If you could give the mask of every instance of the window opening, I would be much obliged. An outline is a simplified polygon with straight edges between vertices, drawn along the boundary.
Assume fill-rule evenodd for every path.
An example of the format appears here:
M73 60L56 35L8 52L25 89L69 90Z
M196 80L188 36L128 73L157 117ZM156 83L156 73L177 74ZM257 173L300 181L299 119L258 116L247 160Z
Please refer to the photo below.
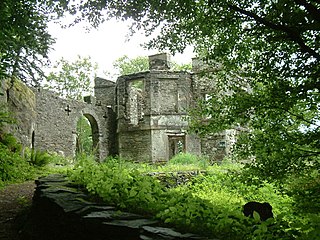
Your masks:
M168 136L169 144L169 159L173 158L176 155L180 153L184 153L185 151L185 135L181 136L182 135L178 136L174 135L176 136Z
M140 120L142 120L144 116L144 99L143 95L144 87L144 80L134 80L129 83L129 110L129 115L130 123L134 125L138 125Z
M33 130L31 140L31 148L34 149L35 149L35 133Z

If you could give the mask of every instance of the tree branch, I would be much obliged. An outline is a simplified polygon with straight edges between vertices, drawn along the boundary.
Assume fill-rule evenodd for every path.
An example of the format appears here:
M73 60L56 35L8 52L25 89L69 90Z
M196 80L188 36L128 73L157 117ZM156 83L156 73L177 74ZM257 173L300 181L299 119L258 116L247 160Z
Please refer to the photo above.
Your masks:
M312 4L307 2L306 0L294 0L297 4L305 7L305 8L313 18L315 20L319 22L320 22L320 10Z
M237 6L228 3L228 7L232 10L240 13L255 20L258 23L265 25L265 26L277 31L285 32L287 34L288 38L297 43L300 47L302 52L307 53L308 53L319 61L320 61L320 54L319 54L313 49L306 45L300 34L299 30L284 25L278 24L273 23L269 21L262 17L261 17L254 13L240 8Z

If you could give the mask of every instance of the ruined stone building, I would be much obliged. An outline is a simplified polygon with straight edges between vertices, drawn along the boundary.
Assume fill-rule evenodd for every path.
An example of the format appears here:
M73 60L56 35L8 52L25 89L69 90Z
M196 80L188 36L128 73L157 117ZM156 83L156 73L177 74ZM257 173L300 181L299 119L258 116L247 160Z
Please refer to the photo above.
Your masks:
M188 132L187 114L189 109L196 104L196 100L210 90L210 84L197 75L197 60L194 61L193 72L183 71L170 71L170 57L166 54L149 55L149 71L119 77L116 82L111 81L100 78L95 78L94 97L86 97L84 102L62 99L52 92L41 89L31 89L16 83L11 86L2 81L2 88L3 96L0 96L0 101L5 102L9 109L14 113L18 122L15 126L15 134L25 146L37 149L57 152L69 156L74 156L76 149L76 124L81 116L85 116L90 122L92 129L93 144L101 160L110 155L118 155L123 158L139 161L162 162L167 161L176 154L182 152L187 152L199 155L205 155L214 160L220 160L226 155L230 153L230 149L234 141L234 130L225 131L220 134L211 135L203 138Z

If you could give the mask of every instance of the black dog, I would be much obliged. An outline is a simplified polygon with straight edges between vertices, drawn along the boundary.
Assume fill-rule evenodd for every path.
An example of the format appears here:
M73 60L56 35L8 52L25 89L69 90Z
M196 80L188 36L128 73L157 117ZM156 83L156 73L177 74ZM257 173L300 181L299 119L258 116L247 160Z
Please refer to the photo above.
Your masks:
M261 221L264 221L268 219L269 218L273 218L272 207L269 203L265 202L266 203L253 202L249 202L244 205L243 210L244 215L248 217L253 217L253 213L254 211L258 213L260 216Z

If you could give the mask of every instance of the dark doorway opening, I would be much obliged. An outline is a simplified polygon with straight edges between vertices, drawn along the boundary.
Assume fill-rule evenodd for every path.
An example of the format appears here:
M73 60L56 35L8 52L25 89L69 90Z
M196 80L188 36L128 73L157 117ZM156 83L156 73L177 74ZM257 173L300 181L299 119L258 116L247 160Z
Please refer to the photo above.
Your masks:
M88 114L85 114L78 120L77 125L77 130L76 149L76 153L78 154L82 154L99 156L99 132L97 123L93 116Z
M173 158L176 155L180 153L184 153L186 149L185 148L185 135L171 135L173 136L168 136L169 148L169 159Z
M31 149L35 149L35 133L33 130L31 140Z

